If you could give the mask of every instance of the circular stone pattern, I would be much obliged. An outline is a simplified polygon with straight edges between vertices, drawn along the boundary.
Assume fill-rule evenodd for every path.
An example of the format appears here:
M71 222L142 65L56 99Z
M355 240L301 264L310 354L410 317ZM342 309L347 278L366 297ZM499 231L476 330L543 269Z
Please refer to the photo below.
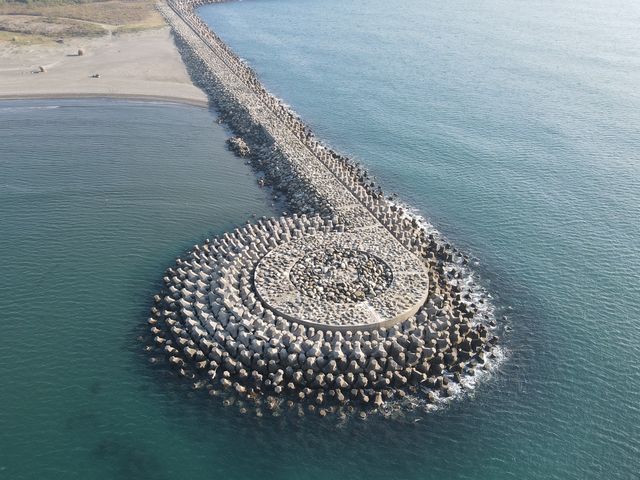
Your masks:
M344 249L328 248L304 257L293 266L290 273L290 280L303 294L315 299L325 300L335 302L359 302L376 296L388 288L391 284L393 277L390 267L377 257L366 252L352 249Z
M383 230L373 228L365 232L319 233L303 236L281 244L267 253L259 262L253 275L254 289L258 297L267 307L288 320L317 328L343 331L370 330L381 327L387 327L412 317L426 300L428 289L428 273L423 263Z

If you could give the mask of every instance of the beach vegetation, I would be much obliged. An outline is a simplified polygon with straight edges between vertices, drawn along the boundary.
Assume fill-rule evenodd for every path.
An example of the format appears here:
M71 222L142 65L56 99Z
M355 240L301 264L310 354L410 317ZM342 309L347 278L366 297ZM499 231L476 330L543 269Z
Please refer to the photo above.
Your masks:
M32 37L41 38L88 37L116 33L134 32L164 26L164 20L155 8L155 0L108 0L104 1L84 0L0 0L0 31ZM0 36L0 41L6 36Z

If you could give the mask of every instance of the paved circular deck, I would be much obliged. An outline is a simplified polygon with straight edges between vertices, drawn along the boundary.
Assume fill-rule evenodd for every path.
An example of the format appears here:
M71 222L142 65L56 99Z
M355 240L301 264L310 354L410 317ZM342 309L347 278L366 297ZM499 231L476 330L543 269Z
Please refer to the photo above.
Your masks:
M307 235L283 244L270 251L257 265L254 275L255 290L262 301L278 314L292 321L319 328L334 330L368 330L397 323L411 317L426 300L428 291L428 277L426 268L419 259L402 247L385 232L374 229L363 232L353 232Z

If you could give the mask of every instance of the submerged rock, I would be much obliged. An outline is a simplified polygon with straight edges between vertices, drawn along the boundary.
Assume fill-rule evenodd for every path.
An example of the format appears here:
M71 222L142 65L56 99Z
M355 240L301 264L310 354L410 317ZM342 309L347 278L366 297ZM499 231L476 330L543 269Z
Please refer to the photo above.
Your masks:
M244 140L240 137L232 137L227 140L227 144L230 150L236 154L241 157L247 157L251 152L249 147Z

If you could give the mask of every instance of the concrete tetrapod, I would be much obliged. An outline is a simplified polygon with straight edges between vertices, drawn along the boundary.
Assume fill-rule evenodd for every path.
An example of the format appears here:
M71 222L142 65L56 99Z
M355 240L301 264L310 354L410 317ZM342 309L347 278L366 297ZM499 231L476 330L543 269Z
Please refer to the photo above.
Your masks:
M260 181L282 196L293 215L259 220L197 246L165 273L163 291L155 297L149 322L155 351L162 350L174 368L214 394L226 391L225 404L237 404L236 397L251 399L271 410L303 403L323 417L343 403L382 409L390 399L402 398L409 392L420 392L428 402L452 395L452 385L487 361L498 338L491 334L485 299L465 274L466 258L384 197L382 189L355 163L321 144L295 114L265 90L253 72L193 13L196 2L172 2L158 7L172 27L176 42L195 82L207 92L223 120L236 134L229 146L265 176Z

